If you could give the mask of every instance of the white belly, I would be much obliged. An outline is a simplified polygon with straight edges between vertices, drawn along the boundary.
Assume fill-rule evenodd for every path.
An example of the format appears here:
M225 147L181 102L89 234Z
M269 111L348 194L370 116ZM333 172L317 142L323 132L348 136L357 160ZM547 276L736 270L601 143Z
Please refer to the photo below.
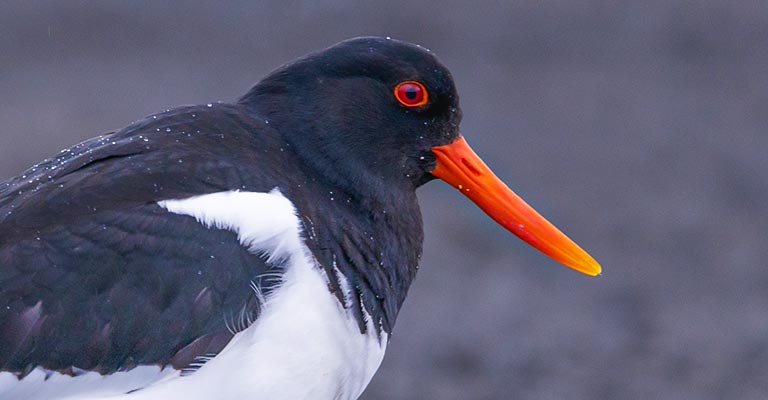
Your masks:
M352 400L358 398L370 381L383 359L387 341L386 333L378 336L369 320L368 334L361 334L355 319L328 290L328 281L300 237L299 222L292 203L277 191L269 193L230 192L206 195L184 200L163 202L162 206L171 212L193 216L206 226L227 229L237 232L241 244L256 252L265 253L272 259L288 260L281 283L265 300L261 313L254 323L236 335L222 351L192 374L182 377L178 371L146 366L108 376L101 376L92 372L76 377L65 376L55 373L47 380L42 370L37 370L20 382L8 373L0 373L0 399L70 399L151 400L162 399L211 400L243 399L292 400ZM347 289L344 277L339 275L343 288Z

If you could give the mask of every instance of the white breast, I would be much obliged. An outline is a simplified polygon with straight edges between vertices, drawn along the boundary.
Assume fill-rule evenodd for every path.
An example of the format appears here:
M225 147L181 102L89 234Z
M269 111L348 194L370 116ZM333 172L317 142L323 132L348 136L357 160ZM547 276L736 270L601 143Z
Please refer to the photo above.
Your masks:
M329 291L327 278L300 238L300 224L291 202L276 190L269 193L237 192L216 193L183 200L165 201L159 204L173 213L193 216L206 226L230 230L237 233L241 243L252 251L265 254L274 260L281 259L288 262L281 283L266 299L259 318L248 328L238 333L219 354L191 375L181 376L177 373L158 373L156 382L139 386L144 388L125 395L124 385L110 394L123 395L104 397L107 392L101 390L60 398L145 400L164 399L280 399L349 400L358 398L370 381L383 359L387 338L384 333L380 339L369 321L369 334L361 334L354 318Z

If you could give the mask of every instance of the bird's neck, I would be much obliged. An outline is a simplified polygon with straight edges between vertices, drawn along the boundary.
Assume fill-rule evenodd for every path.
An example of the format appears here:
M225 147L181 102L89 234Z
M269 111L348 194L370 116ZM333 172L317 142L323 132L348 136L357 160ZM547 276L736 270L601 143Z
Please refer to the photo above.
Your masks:
M304 193L318 193L322 195L309 197L296 193L298 211L304 225L304 233L307 245L325 272L332 292L354 314L362 332L370 329L366 321L370 320L377 331L390 333L411 283L415 276L422 250L423 230L420 212L414 191L404 191L374 200L352 194L341 188L332 188L319 181L313 182L309 180Z

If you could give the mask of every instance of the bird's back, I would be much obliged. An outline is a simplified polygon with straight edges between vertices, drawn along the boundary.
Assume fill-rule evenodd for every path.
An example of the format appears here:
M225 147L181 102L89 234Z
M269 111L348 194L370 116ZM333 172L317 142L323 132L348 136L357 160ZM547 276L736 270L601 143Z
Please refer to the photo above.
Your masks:
M245 177L240 164L248 161L226 153L229 146L251 146L269 152L274 137L234 106L219 105L181 108L142 120L120 131L95 138L64 151L0 185L0 369L22 377L37 367L72 375L84 370L108 373L144 365L187 367L199 356L217 352L232 338L232 329L243 315L255 320L259 305L248 282L269 269L264 259L239 245L236 234L225 229L207 229L190 217L172 214L158 205L159 201L236 189L265 192L274 188L277 177L259 171Z

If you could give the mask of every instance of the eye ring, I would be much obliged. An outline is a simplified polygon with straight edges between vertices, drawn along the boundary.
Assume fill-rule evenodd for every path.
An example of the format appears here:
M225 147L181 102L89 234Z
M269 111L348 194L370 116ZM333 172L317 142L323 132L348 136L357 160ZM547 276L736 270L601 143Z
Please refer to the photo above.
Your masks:
M421 82L413 81L404 81L395 86L394 91L394 95L398 102L404 106L409 107L418 107L426 105L429 98L427 90Z

